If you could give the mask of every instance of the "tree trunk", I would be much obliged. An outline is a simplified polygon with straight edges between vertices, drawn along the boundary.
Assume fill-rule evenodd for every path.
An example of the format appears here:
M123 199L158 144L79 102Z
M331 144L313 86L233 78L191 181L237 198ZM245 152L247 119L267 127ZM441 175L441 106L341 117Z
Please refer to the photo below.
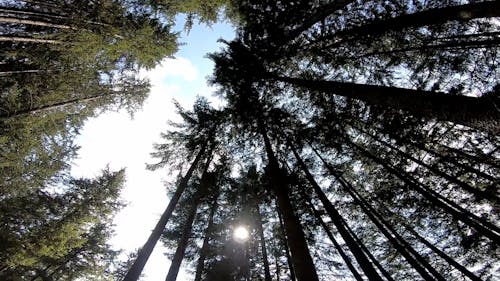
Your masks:
M113 93L111 94L107 93L105 94L101 94L93 96L81 98L77 98L70 100L59 102L52 104L40 106L29 109L20 110L12 113L6 113L0 114L0 119L4 119L16 117L29 114L36 114L41 112L60 109L70 105L74 105L79 103L93 101L103 97L109 96L115 94L119 93Z
M387 31L400 30L411 27L418 27L441 24L451 21L468 21L472 19L496 17L500 16L500 1L484 1L486 2L473 3L462 5L431 9L411 14L407 14L388 19L376 20L365 25L334 33L335 36L376 36Z
M3 76L7 76L15 74L25 74L38 73L47 72L47 70L39 70L33 69L31 70L25 70L7 71L0 71L0 77Z
M165 280L168 281L176 281L177 277L182 261L184 257L188 242L192 231L192 227L200 200L200 195L196 193L196 197L191 207L183 229L182 234L177 244L177 248L172 260L167 276Z
M10 17L0 16L0 22L17 24L30 25L40 26L52 28L67 29L75 29L70 26L66 25L52 23L44 21L18 18Z
M137 281L141 274L143 269L163 231L167 223L171 216L173 211L186 187L188 182L197 166L205 151L208 144L207 140L202 146L186 174L180 181L174 194L170 200L168 205L148 239L144 245L139 251L136 259L128 271L123 281Z
M474 41L453 41L445 42L437 44L424 45L390 50L371 52L354 56L348 57L347 60L355 60L367 57L381 55L398 55L402 53L411 52L416 52L414 51L422 52L428 50L458 50L467 49L490 48L498 46L500 43L500 39L496 38L491 39L485 39Z
M344 138L351 146L360 152L360 153L383 167L392 174L401 180L406 184L432 203L441 208L456 219L461 221L466 224L475 229L482 235L487 237L497 244L500 244L500 229L482 218L480 218L461 207L459 205L444 197L435 191L425 186L408 176L406 172L398 170L381 159L358 145L350 141L346 138Z
M297 274L298 281L307 280L318 280L317 275L307 245L304 234L299 221L295 215L288 194L288 186L286 182L286 176L280 167L274 153L263 122L260 116L258 116L258 125L260 132L263 137L270 168L271 182L271 187L275 193L278 212L282 227L285 233L286 243L290 250L293 267L293 271Z
M369 280L383 280L370 262L364 253L357 244L351 235L349 234L344 225L345 222L343 218L324 193L321 188L317 183L298 153L292 143L289 140L288 143L299 165L306 176L306 177L325 208L341 236L356 259L358 263Z
M486 1L484 2L432 9L414 13L398 16L393 18L376 20L361 26L342 30L315 40L311 45L315 45L325 41L331 41L335 45L349 41L348 38L359 37L375 37L383 33L390 31L398 31L406 28L427 26L441 24L451 21L467 21L472 19L481 18L500 17L500 5L498 1ZM330 49L332 45L327 46Z
M437 157L441 160L445 161L470 173L473 173L496 184L497 184L500 179L496 178L491 175L469 165L462 163L455 158L448 155L444 155L437 151L431 148L426 147L425 144L407 139L402 139L398 138L398 141L401 141L413 146Z
M262 255L264 270L265 281L272 281L270 271L268 258L265 239L263 228L262 216L261 215L259 207L259 205L256 200L255 202L256 202L255 206L256 212L256 224L258 232L259 232Z
M372 262L379 270L385 278L389 281L395 281L389 273L371 253L361 240L353 231L350 227L350 226L346 224L345 226L348 231L355 240L360 246L361 248L368 257Z
M321 157L320 158L323 163L329 171L348 193L349 193L356 203L370 219L382 233L391 243L394 247L425 280L438 280L445 281L445 279L418 253L414 250L408 242L393 229L391 225L386 222L367 202L362 200L362 198L352 186L345 180Z
M207 251L209 246L211 234L214 222L214 216L216 211L218 207L218 191L217 193L214 197L210 211L209 216L208 224L205 230L205 235L200 253L197 263L195 277L194 281L201 281L201 278L204 271L204 265Z
M167 274L166 281L175 281L177 277L180 267L185 255L185 251L187 247L189 239L191 235L193 224L198 208L198 206L201 200L207 193L209 186L207 186L207 171L211 162L211 157L208 157L205 164L202 175L200 184L197 191L195 192L192 204L190 207L189 212L182 231L182 234L177 244L176 251L171 262L169 270Z
M274 153L269 139L262 118L259 114L257 117L258 128L262 137L263 137L268 160L270 180L270 186L274 193L279 211L281 212L288 245L290 249L293 265L298 281L319 281L314 264L310 254L301 224L294 212L288 193L289 189L285 172L281 169Z
M311 210L316 219L320 224L334 246L357 281L363 281L363 279L354 266L351 261L351 260L344 251L341 246L336 240L334 236L327 225L322 218L320 214L316 209L310 197L306 193L302 188L301 193L302 198L307 202L308 206Z
M481 279L475 275L470 271L445 253L439 249L431 243L426 239L417 233L411 226L404 222L402 219L399 223L422 243L428 247L435 253L443 259L452 266L454 267L470 279L476 281L480 281Z
M0 43L1 41L12 42L33 43L51 44L55 44L55 45L59 44L63 44L63 42L58 40L47 39L35 38L24 37L10 36L0 36Z
M292 30L285 34L284 39L281 43L286 43L293 40L297 37L303 32L307 30L317 23L321 22L330 15L352 3L356 1L352 0L338 0L333 2L322 5L315 11L310 15L306 17L300 26Z
M483 130L495 134L500 133L500 104L496 104L494 99L486 97L482 97L478 98L466 96L455 96L439 92L434 92L393 87L361 84L321 80L314 80L280 76L268 73L263 78L283 82L308 89L309 90L338 95L363 101L371 105L386 107L397 109L404 110L414 115L429 118L434 118L441 121L448 121Z
M478 198L483 199L487 199L493 201L498 202L498 195L491 196L488 192L481 190L475 188L453 176L440 170L435 167L430 165L403 151L399 148L382 139L377 136L370 133L356 126L352 126L357 130L369 136L376 141L389 148L395 151L402 156L407 159L409 159L415 163L425 168L430 171L436 175L446 179L450 182L456 184L464 190L473 194Z
M500 169L500 161L499 161L493 157L489 158L485 158L483 154L483 157L466 152L459 149L447 146L448 145L437 144L442 151L446 151L447 154L453 154L458 155L454 157L456 157L460 156L460 158L467 159L470 161L478 163L483 163L491 166L495 168Z
M290 280L292 281L296 281L295 271L290 253L290 250L288 246L288 238L286 237L285 228L283 223L283 219L280 210L278 209L277 202L276 204L277 212L280 225L280 228L283 239L283 244L285 249L285 253L289 270L290 274Z

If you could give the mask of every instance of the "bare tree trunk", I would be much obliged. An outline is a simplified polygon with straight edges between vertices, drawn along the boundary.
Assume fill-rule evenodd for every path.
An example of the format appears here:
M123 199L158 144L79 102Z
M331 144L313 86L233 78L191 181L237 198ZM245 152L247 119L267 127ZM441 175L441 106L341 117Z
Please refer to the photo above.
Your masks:
M331 218L338 231L354 256L365 274L369 280L382 280L382 279L359 246L345 228L344 224L345 222L341 215L329 200L315 180L298 153L292 143L288 140L288 144L292 151L299 165L306 176L307 179L313 188L318 197Z
M283 219L281 213L278 208L277 204L276 202L276 207L279 221L280 225L280 228L283 239L283 244L285 249L285 253L289 270L290 276L290 280L292 281L296 281L295 271L290 253L290 250L288 246L288 239L286 236L286 231L284 226Z
M210 155L205 164L202 174L200 186L194 195L194 199L190 207L188 215L183 228L181 237L178 241L176 250L171 263L169 270L167 274L166 281L176 281L178 273L185 254L185 253L192 230L194 220L197 212L198 206L201 200L207 193L207 191L210 186L207 186L207 172L212 159Z
M482 235L486 236L494 242L500 245L500 229L482 218L478 217L450 200L444 197L435 191L423 185L419 182L415 180L405 172L398 170L370 152L364 149L360 146L352 142L346 138L344 138L347 142L349 144L363 155L380 165L392 174L401 180L410 187L427 199L436 206L441 208L450 215L477 230Z
M425 280L437 280L446 281L421 255L413 249L409 243L400 235L394 230L392 226L385 221L366 201L363 201L359 194L349 183L345 180L321 157L323 163L334 177L351 196L357 204L376 226L395 248L408 262Z
M258 126L260 133L263 138L268 160L269 172L271 176L271 188L274 192L278 208L281 212L283 223L285 229L287 241L291 253L294 270L298 281L319 281L314 264L310 254L302 227L298 218L295 214L288 194L289 188L287 181L287 177L284 171L280 167L271 145L262 117L259 115L257 119Z
M214 216L216 211L218 207L218 191L216 196L215 194L210 211L209 217L208 224L205 230L205 235L200 253L197 263L195 277L194 281L201 281L201 278L204 271L204 265L207 251L209 246L211 234L212 234L212 230L214 222Z
M349 38L358 37L374 37L389 31L397 31L406 28L427 26L441 24L451 21L467 21L472 19L496 17L500 16L500 5L498 1L486 1L484 2L476 3L447 7L431 9L411 14L406 14L392 18L376 20L358 27L355 27L339 31L333 33L322 37L309 44L308 48L316 46L322 42L333 42L322 48L329 49L339 44L349 42Z
M432 172L436 175L446 179L450 182L456 184L464 190L473 194L477 197L481 199L486 199L498 202L498 195L491 196L491 194L485 191L477 189L453 176L449 174L442 171L435 167L430 165L403 151L399 148L382 139L377 136L370 133L365 130L360 128L356 126L352 126L357 130L369 136L376 141L396 152L405 158L408 159Z
M371 105L387 107L404 110L414 115L429 118L434 118L441 121L448 121L483 130L495 134L500 133L500 104L496 104L494 99L486 97L453 96L445 93L383 86L321 80L315 80L280 76L268 73L261 78L280 81L314 91L338 95L363 101Z
M265 239L263 228L262 216L261 215L259 207L259 205L256 200L255 202L256 202L255 206L256 212L256 219L257 229L259 233L262 256L263 261L265 281L272 281L270 271L268 258Z
M170 200L168 205L148 239L144 245L139 251L135 261L134 262L124 278L123 281L137 281L141 274L143 269L163 231L167 223L171 216L173 211L186 187L188 182L197 166L205 151L208 144L208 139L202 146L186 174L180 181L174 194Z
M17 74L21 74L38 73L45 72L48 70L41 70L34 69L30 70L26 70L8 71L0 71L0 76L7 76Z
M59 44L63 44L63 42L58 40L47 39L35 38L24 37L8 36L0 36L0 42L2 41L9 42L13 42L32 43L53 44L57 45Z
M301 189L301 194L303 199L307 202L308 206L311 210L316 219L320 224L334 246L357 281L363 281L363 279L356 269L352 263L351 259L349 257L344 251L341 246L337 241L326 223L325 223L317 209L315 208L311 198L307 195L303 189Z
M76 29L68 25L57 24L44 21L18 18L0 16L0 22L18 24L31 25L47 27L53 28L66 29Z

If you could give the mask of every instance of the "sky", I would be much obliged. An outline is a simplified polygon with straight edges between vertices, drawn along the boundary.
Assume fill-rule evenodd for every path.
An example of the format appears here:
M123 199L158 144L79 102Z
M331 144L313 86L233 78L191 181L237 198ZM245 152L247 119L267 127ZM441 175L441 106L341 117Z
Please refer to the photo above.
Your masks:
M160 141L160 133L166 131L168 120L178 121L172 101L177 100L183 107L190 108L197 95L205 96L214 103L220 102L213 95L214 89L207 85L206 78L212 74L213 63L205 57L207 53L219 50L224 44L216 42L220 38L231 40L234 36L233 28L228 24L220 23L209 27L196 24L188 34L182 31L180 41L184 43L173 58L165 58L160 65L149 71L141 71L141 76L149 78L152 86L150 94L142 109L135 113L133 120L125 111L105 113L86 122L76 143L80 146L78 158L73 162L71 172L74 177L96 177L108 164L111 170L126 168L126 181L121 198L128 205L116 215L114 222L116 235L111 240L112 247L130 252L142 246L145 242L168 203L164 181L168 179L168 172L164 169L152 172L145 169L146 163L156 162L149 156L153 149L153 144ZM145 267L143 281L165 280L170 263L163 254L165 250L159 241ZM189 280L187 274L181 269L177 281ZM175 30L182 30L182 20Z

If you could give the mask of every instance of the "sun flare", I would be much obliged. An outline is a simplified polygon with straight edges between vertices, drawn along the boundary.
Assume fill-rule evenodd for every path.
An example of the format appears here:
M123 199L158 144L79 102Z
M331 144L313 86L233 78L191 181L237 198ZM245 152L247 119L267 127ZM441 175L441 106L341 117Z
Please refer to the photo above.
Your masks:
M249 237L249 233L247 229L243 226L239 226L235 228L233 234L233 238L238 242L243 242L247 241Z

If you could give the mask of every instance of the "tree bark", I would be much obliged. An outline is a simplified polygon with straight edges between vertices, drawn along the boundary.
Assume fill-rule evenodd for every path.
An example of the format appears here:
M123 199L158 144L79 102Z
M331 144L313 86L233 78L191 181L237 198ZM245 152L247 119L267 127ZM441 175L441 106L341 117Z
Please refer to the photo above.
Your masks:
M345 226L348 231L353 237L358 244L359 244L361 248L372 262L379 270L385 278L389 281L395 281L389 273L371 253L361 240L353 231L350 227L350 226L346 224Z
M289 188L285 173L280 167L271 145L262 117L260 114L257 118L258 128L262 137L263 137L266 151L267 154L271 188L275 195L278 208L282 216L288 245L290 249L294 270L298 281L319 281L314 264L310 254L302 227L299 220L295 214L288 194Z
M29 114L36 114L44 111L55 110L63 108L70 105L74 105L80 103L93 101L103 97L109 96L115 94L119 93L107 93L105 94L101 94L93 96L81 98L77 98L70 100L68 100L47 105L40 106L29 109L20 110L12 113L6 113L0 114L0 119L4 119L16 117Z
M348 57L347 60L355 60L367 57L381 55L398 55L402 53L409 52L416 52L414 51L422 52L428 50L450 50L475 49L482 48L495 47L500 44L500 39L496 38L491 39L485 39L474 41L452 41L435 44L416 46L390 50L371 52L354 56Z
M443 93L392 87L341 82L322 80L314 80L280 76L268 73L262 78L283 82L304 88L309 90L338 95L363 101L371 105L386 107L403 110L417 116L428 118L434 118L441 121L448 121L475 128L495 134L500 133L500 104L496 104L494 99L486 97L455 96Z
M441 250L439 249L431 243L426 239L417 233L412 227L402 220L403 221L399 222L404 228L414 236L422 243L428 247L435 253L443 259L448 263L470 279L476 281L481 281L481 279L475 275L470 271L448 255Z
M167 223L171 216L173 211L186 187L188 182L197 166L205 151L209 141L206 141L201 148L185 175L180 181L174 194L170 200L168 205L148 239L144 245L139 251L135 261L134 262L124 278L123 281L137 281L141 274L143 269L163 231Z
M15 74L27 74L38 73L47 72L47 70L43 70L33 69L31 70L25 70L7 71L0 71L0 77L3 76L7 76Z
M333 2L322 5L315 11L310 15L306 17L300 26L293 29L285 34L283 42L285 43L295 39L297 37L302 33L310 28L314 25L322 21L330 15L352 3L356 1L353 0L338 0Z

